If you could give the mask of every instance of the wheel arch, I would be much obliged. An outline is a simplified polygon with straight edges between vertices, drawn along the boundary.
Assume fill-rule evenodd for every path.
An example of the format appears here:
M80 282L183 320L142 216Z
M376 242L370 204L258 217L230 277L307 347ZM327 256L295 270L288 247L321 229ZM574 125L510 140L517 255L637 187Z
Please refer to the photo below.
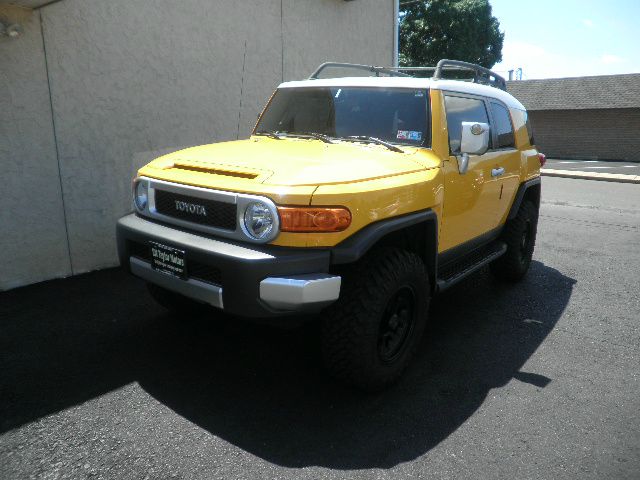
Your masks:
M364 228L332 249L331 254L331 264L336 265L342 265L357 262L373 248L381 246L395 246L416 254L423 260L429 278L431 291L435 289L436 281L438 242L437 213L429 209L374 223Z
M527 200L532 202L538 209L540 205L541 193L541 177L536 177L525 182L520 185L517 191L515 198L508 215L507 220L514 219L523 201Z

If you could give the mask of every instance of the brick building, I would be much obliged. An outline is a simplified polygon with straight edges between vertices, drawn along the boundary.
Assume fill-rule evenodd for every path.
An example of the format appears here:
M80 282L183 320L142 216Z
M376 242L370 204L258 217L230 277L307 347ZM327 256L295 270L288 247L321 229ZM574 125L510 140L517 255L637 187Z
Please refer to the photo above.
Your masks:
M508 91L522 102L529 111L537 147L549 157L558 158L621 160L640 161L640 74L614 75L517 81L508 82Z

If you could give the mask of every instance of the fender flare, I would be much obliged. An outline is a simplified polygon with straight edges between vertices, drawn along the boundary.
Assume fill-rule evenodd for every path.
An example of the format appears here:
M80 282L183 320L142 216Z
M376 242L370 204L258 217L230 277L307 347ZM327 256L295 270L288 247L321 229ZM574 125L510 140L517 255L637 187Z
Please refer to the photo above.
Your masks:
M536 177L525 182L520 185L517 192L510 210L507 219L508 220L515 218L526 193L528 189L541 185L541 177Z
M331 264L336 265L353 263L359 260L379 241L389 234L424 223L426 244L422 253L430 280L432 290L435 285L437 268L438 246L438 216L433 210L429 209L373 223L363 228L331 249Z

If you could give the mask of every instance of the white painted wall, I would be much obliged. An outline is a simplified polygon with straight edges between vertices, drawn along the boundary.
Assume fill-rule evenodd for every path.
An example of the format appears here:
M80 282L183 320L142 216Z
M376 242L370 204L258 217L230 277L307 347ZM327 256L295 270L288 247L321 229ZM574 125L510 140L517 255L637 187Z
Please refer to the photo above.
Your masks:
M0 237L0 246L19 256L30 258L34 251L56 259L47 270L20 257L10 263L10 270L0 272L0 290L39 280L116 265L114 222L130 210L130 181L138 167L166 150L247 136L266 100L280 81L307 77L319 63L330 60L389 65L393 60L393 0L180 0L108 0L65 0L40 8L58 154L53 139L42 38L36 21L18 41L0 43L0 79L13 91L24 89L22 97L13 93L9 99L0 99L2 111L20 110L28 129L12 127L6 117L0 117L0 159L3 175L8 164L13 170L12 183L34 182L52 198L33 215L45 217L43 225L28 221L27 228L17 215L0 216L0 226L11 235ZM0 197L21 206L32 195L14 186ZM6 55L22 66L23 74L3 74ZM63 190L70 256L67 252L60 186ZM37 234L26 247L15 243L36 230ZM20 97L32 103L27 110L20 107ZM27 76L32 84L21 86ZM42 99L31 98L36 90ZM20 168L24 161L32 167Z
M57 161L39 15L35 13L26 24L24 35L18 39L0 38L0 290L35 282L45 279L70 274L70 262L65 229L64 215Z

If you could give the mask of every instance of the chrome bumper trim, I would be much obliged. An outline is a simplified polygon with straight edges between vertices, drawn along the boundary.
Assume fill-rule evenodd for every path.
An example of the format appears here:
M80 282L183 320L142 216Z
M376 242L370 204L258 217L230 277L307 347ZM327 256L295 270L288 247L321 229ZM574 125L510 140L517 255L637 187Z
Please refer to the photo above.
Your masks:
M168 289L188 297L211 305L218 308L223 308L223 288L193 279L188 279L184 280L164 273L159 272L153 269L150 263L144 261L134 257L130 257L130 262L131 272L135 275L147 281Z
M303 275L293 275L285 278L275 277L266 278L260 282L260 299L274 309L290 311L303 310L310 308L319 308L329 305L339 298L341 283L341 277L327 274L305 274Z

